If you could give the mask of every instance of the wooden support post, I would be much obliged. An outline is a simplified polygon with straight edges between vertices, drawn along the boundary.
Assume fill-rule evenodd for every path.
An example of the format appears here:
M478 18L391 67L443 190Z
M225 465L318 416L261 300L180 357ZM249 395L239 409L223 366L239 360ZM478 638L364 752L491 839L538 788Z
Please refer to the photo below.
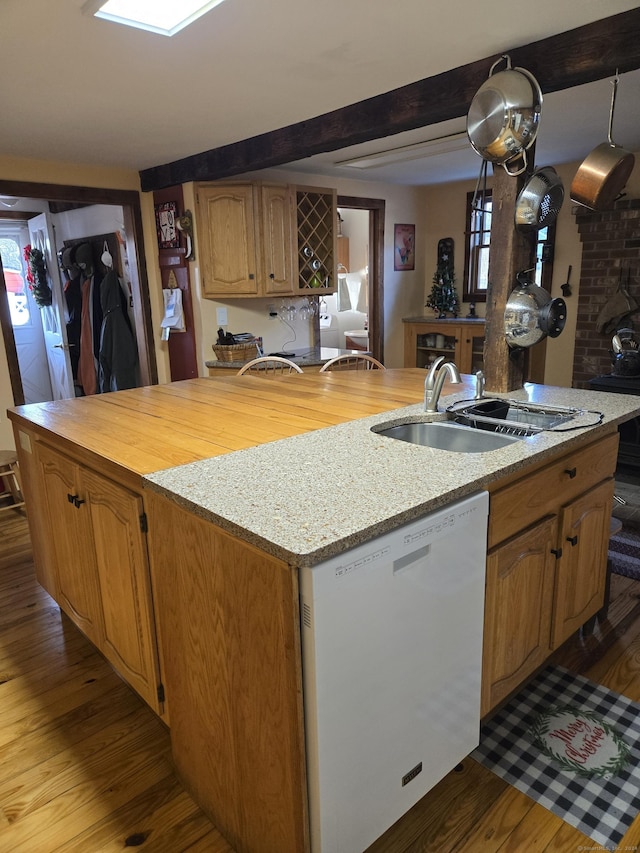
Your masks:
M504 328L504 313L508 298L516 283L516 273L530 268L533 264L533 243L529 234L523 234L515 229L514 215L517 196L526 179L526 174L517 177L509 176L501 166L495 166L492 187L492 210L491 231L484 353L485 390L494 393L503 393L523 387L525 350L511 350L506 343Z

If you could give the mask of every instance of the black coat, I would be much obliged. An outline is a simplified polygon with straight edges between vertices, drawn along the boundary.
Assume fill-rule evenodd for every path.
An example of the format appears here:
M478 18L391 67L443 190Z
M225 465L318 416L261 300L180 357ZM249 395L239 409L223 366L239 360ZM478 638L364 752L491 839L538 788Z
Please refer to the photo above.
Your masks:
M136 342L127 316L125 296L116 273L112 269L104 278L100 284L100 296L103 318L100 336L99 365L99 389L101 393L137 387L137 365L138 359Z

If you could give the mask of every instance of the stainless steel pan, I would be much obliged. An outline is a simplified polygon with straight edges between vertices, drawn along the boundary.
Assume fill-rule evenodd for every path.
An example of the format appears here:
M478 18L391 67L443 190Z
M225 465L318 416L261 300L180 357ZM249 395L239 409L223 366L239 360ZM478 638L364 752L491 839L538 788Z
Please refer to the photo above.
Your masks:
M528 232L539 230L553 223L557 217L564 200L564 187L562 181L553 167L548 166L536 170L526 182L519 194L516 203L514 218L516 228L521 231Z
M504 314L505 334L508 346L512 348L524 348L532 346L547 337L557 337L565 327L566 319L566 302L560 298L551 298L548 292L527 277L528 270L517 274L517 285L509 296Z
M474 150L487 161L501 165L511 175L518 175L525 171L527 164L526 151L535 141L542 105L542 93L539 85L531 73L521 68L512 68L510 57L506 54L490 68L489 77L477 92L471 103L467 118L467 134ZM506 70L493 73L502 60L506 60Z
M612 82L613 87L609 118L608 141L596 146L581 164L573 180L570 191L572 201L597 211L610 209L624 187L633 169L635 161L634 155L612 141L612 130L616 96L619 79L618 74Z

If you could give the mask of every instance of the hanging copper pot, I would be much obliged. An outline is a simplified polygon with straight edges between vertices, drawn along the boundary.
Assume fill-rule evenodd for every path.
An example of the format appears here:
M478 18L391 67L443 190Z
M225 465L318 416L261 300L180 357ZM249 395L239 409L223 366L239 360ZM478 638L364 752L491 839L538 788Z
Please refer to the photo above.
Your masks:
M586 158L580 166L573 180L570 193L572 201L597 211L610 209L622 191L633 169L635 161L634 155L612 141L612 130L616 96L619 78L617 74L612 83L613 87L609 119L608 141L597 146Z

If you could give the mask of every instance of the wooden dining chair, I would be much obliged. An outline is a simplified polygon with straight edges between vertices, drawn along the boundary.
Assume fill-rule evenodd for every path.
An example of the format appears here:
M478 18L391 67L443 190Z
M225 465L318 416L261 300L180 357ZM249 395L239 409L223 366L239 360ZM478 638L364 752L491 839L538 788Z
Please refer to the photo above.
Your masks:
M237 375L241 375L248 373L265 377L271 377L293 373L303 373L303 371L297 364L290 360L279 356L262 356L254 359L248 362L238 371Z
M320 372L325 372L339 370L366 370L377 369L386 370L385 366L379 361L373 357L365 354L360 355L343 355L335 357L326 362L320 370Z
M0 450L0 479L4 485L4 489L0 493L0 511L8 509L16 509L24 506L24 499L22 493L21 483L18 465L17 454L13 451ZM5 504L5 500L10 501Z

